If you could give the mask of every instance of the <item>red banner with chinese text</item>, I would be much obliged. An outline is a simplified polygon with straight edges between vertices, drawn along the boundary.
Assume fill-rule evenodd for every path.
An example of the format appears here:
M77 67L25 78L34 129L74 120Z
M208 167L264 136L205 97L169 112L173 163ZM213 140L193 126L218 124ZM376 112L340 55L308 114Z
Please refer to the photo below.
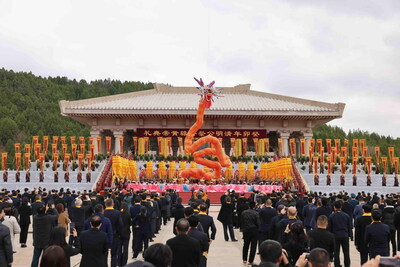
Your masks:
M393 159L393 163L395 170L395 174L396 176L399 172L399 157L394 157Z
M31 145L29 144L25 144L24 150L25 148L25 153L29 153L30 155L31 149Z
M310 145L312 149L313 154L315 150L315 139L310 139Z
M111 138L110 136L106 136L106 152L108 156L111 152Z
M101 138L102 137L98 136L96 142L97 140L97 150L98 154L101 154L102 149L101 142ZM137 149L137 144L135 147L136 151Z
M290 152L293 157L296 156L296 152L295 147L296 147L295 143L295 139L293 138L292 137L289 141L290 147Z
M77 144L73 144L71 145L72 147L71 151L72 149L72 156L74 162L76 158L77 148Z
M346 161L344 157L340 157L340 170L342 175L344 175L346 170Z
M3 152L5 153L1 153L1 166L3 171L7 170L7 152Z
M278 138L278 147L279 155L282 156L283 154L283 143L282 138Z
M331 155L331 159L332 163L334 163L335 165L337 156L336 151L336 147L332 147Z
M20 143L15 143L14 145L15 153L20 153Z
M374 147L375 155L376 164L379 165L380 161L380 147Z
M340 139L336 139L334 140L335 142L336 152L339 153L340 153L340 148L341 148L340 144L341 140Z
M265 153L268 153L270 149L270 147L269 138L263 138L265 145Z
M133 137L133 144L134 148L133 150L135 155L137 154L137 150L138 146L137 148L138 141L138 137ZM180 145L180 154L182 153L181 148L181 142ZM178 137L178 141L179 143L179 139ZM181 141L182 143L182 139L181 137Z
M366 158L368 155L368 147L366 146L364 146L362 150L362 154L363 158Z
M249 129L217 129L219 130L213 129L201 129L195 134L194 138L199 138L204 136L209 135L222 138L226 137L227 138L266 138L267 134L267 130ZM186 137L188 129L174 129L152 128L138 128L136 132L137 137Z
M332 172L332 167L331 158L329 157L327 157L327 171L329 176Z
M387 166L387 157L381 157L382 162L383 174L386 174Z
M55 154L57 151L57 144L51 144L52 148L52 154Z
M25 168L27 171L30 167L30 153L25 153L24 156L25 164Z
M372 161L371 157L366 157L366 161L367 173L369 176L371 173Z
M329 156L331 153L332 144L331 139L326 139L327 152Z
M318 174L318 161L319 157L315 156L317 157L313 157L313 174L316 175Z
M357 169L358 161L358 157L352 157L352 173L353 175L357 175L357 171L358 173Z
M47 154L48 150L49 138L48 136L43 136L43 147L42 149L45 154Z
M320 153L322 145L322 139L317 139L317 152Z
M15 162L16 170L19 170L21 161L21 153L15 153Z
M120 153L123 153L124 151L124 138L125 137L121 136L119 138L119 142L120 150L119 148Z
M70 138L70 142L71 144L75 144L76 137L75 136L71 136Z
M66 136L61 136L61 144L66 144Z
M306 156L305 140L306 139L300 139L300 144L301 156L304 156L302 157Z
M57 136L53 136L52 143L58 145L58 141L59 137Z

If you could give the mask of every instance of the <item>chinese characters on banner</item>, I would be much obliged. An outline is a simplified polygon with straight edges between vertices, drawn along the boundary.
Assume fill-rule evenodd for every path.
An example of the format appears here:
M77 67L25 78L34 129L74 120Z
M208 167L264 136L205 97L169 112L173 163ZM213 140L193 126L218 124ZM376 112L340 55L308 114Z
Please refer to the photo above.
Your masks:
M266 138L267 134L266 130L241 129L230 130L222 129L200 129L195 136L196 138L203 137L209 135L219 138ZM137 128L137 136L140 137L186 137L188 129L172 129L142 128Z

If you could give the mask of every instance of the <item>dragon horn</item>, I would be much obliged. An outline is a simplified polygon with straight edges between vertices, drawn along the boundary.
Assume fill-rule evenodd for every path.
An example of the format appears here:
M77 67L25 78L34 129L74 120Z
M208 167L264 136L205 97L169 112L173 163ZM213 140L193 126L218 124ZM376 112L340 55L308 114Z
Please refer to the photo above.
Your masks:
M200 81L194 77L194 78L199 85L203 87L204 87L204 84L202 80L200 78Z
M208 85L206 86L208 87L212 87L215 83L215 81L213 81Z

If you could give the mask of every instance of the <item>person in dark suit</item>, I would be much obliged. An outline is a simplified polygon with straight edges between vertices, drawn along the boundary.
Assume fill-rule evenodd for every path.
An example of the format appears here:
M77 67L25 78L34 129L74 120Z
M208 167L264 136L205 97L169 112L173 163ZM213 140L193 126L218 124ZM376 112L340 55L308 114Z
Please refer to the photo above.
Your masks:
M90 183L91 181L91 174L90 170L89 170L86 175L86 179L87 183Z
M136 231L137 229L134 224L134 220L137 215L140 214L141 206L142 208L141 202L141 198L140 196L136 196L134 201L134 205L130 207L130 213L132 229L132 251L134 252L135 247L136 235Z
M329 216L329 230L334 234L335 238L335 243L334 262L335 266L340 266L340 248L341 246L343 251L344 257L344 267L350 267L350 257L349 238L353 238L352 227L352 221L350 217L346 213L342 212L342 201L339 200L334 202L334 208L335 212Z
M173 258L171 266L178 267L195 267L199 266L202 254L199 241L188 236L187 233L189 229L189 222L185 219L181 219L177 222L176 229L178 233L176 237L169 239L166 243L171 249L173 253Z
M3 181L6 182L8 181L8 172L6 169L3 174Z
M80 170L77 175L77 182L80 183L82 182L82 174Z
M140 213L136 215L134 219L133 220L133 226L136 228L135 245L134 251L133 258L137 258L139 252L143 245L144 251L147 249L149 241L151 234L151 216L152 215L147 212L148 210L146 206L140 206Z
M229 232L231 240L232 241L237 241L235 238L233 227L233 217L234 205L231 201L231 197L227 196L224 198L221 197L221 208L217 218L223 225L224 235L225 241L229 240L228 234L228 230L229 228Z
M334 252L335 239L333 234L327 230L328 224L328 219L325 215L321 215L317 220L317 228L312 230L308 232L307 233L309 239L309 243L310 249L311 250L315 248L322 248L326 250L329 254L330 259L332 262L333 258Z
M124 266L127 264L128 256L128 252L129 242L131 234L131 216L130 216L128 204L124 201L121 205L121 213L122 225L120 233L120 250L119 248L120 255L118 256L119 260L119 266Z
M81 252L82 256L80 264L80 267L92 266L101 267L107 267L107 255L108 247L107 242L108 242L106 233L100 231L101 223L102 221L100 216L95 215L90 218L91 229L81 232L80 238Z
M104 208L102 204L97 204L94 208L94 213L90 218L85 221L84 226L84 230L88 230L91 229L90 221L91 217L96 215L100 217L102 221L101 225L100 230L101 231L107 234L108 244L108 248L111 249L112 245L113 236L113 232L110 220L106 217L104 215Z
M33 218L33 240L34 252L32 260L31 267L37 267L39 262L40 255L41 255L43 250L48 246L52 227L57 223L58 213L53 204L51 208L40 206L37 210L37 214Z
M209 239L205 233L198 230L197 227L198 226L200 222L198 216L194 215L193 215L188 218L188 221L190 226L190 230L189 230L187 235L190 237L199 241L200 247L202 254L200 262L199 267L205 267L207 263L207 258L210 242L209 244Z
M28 204L28 198L23 196L22 200L22 204L19 209L18 211L20 216L20 228L21 226L20 240L21 248L24 248L28 246L26 244L28 232L29 226L31 223L30 217L32 214L31 208Z
M200 206L200 211L198 215L197 216L199 219L200 223L202 226L204 232L207 236L211 244L211 240L215 240L216 232L217 231L215 226L214 221L212 216L207 215L207 208L208 210L207 204L203 203ZM211 228L211 236L209 232Z
M12 248L10 232L9 228L1 223L0 224L0 266L11 266L13 262L13 248ZM3 220L5 214L3 209L0 205L0 220Z
M266 206L262 208L258 211L259 213L260 221L259 234L259 238L258 243L259 241L259 246L264 241L272 238L270 232L272 225L272 219L276 216L278 215L276 210L272 207L272 201L268 198L265 202Z
M355 246L357 250L360 254L360 261L361 265L368 261L368 247L366 246L365 235L365 228L369 225L370 225L372 221L371 214L372 207L370 203L367 203L362 206L364 212L363 215L355 219L355 226L354 224L355 230Z
M317 218L315 217L317 208L315 204L314 203L314 199L311 197L310 196L307 200L308 204L304 207L302 212L303 220L304 220L303 223L307 232L311 230L311 229L315 229L317 228L316 221Z
M105 204L106 208L104 212L104 216L108 218L111 222L113 233L113 241L111 251L111 267L116 267L118 263L118 255L121 253L119 252L120 246L120 231L122 227L122 223L121 212L115 209L114 208L114 203L113 199L109 198L105 201Z
M370 259L374 258L378 255L383 256L389 256L390 229L388 225L381 223L382 215L382 211L379 209L373 209L372 212L372 224L368 225L365 229L365 241L368 248Z
M180 219L184 218L184 211L185 209L183 205L182 204L182 198L180 197L178 197L176 202L177 202L172 208L172 215L174 218L173 228L173 232L175 235L177 234L176 229L176 224Z

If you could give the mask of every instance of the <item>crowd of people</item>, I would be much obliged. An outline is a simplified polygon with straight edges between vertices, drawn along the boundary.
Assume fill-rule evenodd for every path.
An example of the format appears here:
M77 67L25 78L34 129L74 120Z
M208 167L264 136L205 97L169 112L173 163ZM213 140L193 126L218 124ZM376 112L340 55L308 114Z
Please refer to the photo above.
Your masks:
M28 227L32 224L33 252L31 266L71 266L70 257L81 253L80 266L173 266L206 266L209 252L216 237L217 231L213 217L208 214L210 202L205 191L192 192L192 197L186 206L174 189L162 192L110 190L103 194L92 191L77 192L63 189L49 191L36 187L33 191L26 189L22 192L18 190L10 192L4 189L0 193L0 266L11 266L18 242L14 236L18 233L21 249L27 248ZM342 250L345 267L351 266L350 257L350 242L354 241L355 246L360 255L360 262L366 266L374 266L376 256L395 256L400 249L400 196L395 194L381 195L361 192L356 195L343 192L329 194L315 193L303 194L279 192L268 194L261 192L253 192L250 196L230 190L221 196L221 206L217 219L222 224L224 241L238 242L239 237L235 236L235 228L240 229L243 240L242 260L244 265L255 265L255 258L258 250L261 262L259 266L327 266L333 261L335 266L341 266L340 255ZM148 245L169 221L174 225L171 230L175 236L163 244ZM145 261L137 260L127 265L130 251L133 259L138 259L140 252ZM109 253L111 261L107 263Z

